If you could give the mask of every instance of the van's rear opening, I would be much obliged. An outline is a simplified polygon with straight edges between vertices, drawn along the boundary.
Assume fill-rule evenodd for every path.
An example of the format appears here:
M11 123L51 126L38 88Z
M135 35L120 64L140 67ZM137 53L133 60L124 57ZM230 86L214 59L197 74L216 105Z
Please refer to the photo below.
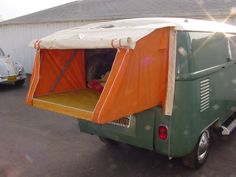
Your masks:
M33 105L37 107L54 111L61 113L68 114L72 116L76 116L78 118L83 117L84 119L91 120L92 114L99 99L102 91L107 80L113 63L115 58L116 53L117 49L88 49L83 51L85 56L83 64L85 65L81 68L82 72L76 71L73 74L73 79L65 78L69 80L68 82L74 82L72 79L76 80L76 77L81 77L81 74L87 79L83 81L83 87L79 89L73 90L72 89L65 92L60 93L60 91L54 92L55 89L57 89L57 85L60 80L64 76L59 75L58 77L52 85L51 90L49 93L37 96L33 99ZM73 65L72 60L71 63L66 64L66 67L63 68L62 71L66 72L66 70L69 65Z

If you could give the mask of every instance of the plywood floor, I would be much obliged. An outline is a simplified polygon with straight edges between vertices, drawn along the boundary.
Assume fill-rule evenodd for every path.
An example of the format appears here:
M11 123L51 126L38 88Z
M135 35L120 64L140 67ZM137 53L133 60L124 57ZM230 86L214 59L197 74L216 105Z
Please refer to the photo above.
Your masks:
M76 117L86 119L90 119L93 111L100 96L100 93L90 89L85 89L83 90L75 91L71 92L55 94L49 94L51 95L37 97L33 99L33 106L44 109Z

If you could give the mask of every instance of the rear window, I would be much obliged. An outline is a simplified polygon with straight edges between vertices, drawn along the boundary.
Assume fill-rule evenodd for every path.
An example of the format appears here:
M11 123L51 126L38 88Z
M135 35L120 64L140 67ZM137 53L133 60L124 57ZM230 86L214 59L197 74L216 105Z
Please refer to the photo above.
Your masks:
M223 64L227 62L227 58L231 58L230 54L230 50L229 43L228 35L223 33L214 33L194 32L190 32L191 44L191 52L189 56L191 71L193 72L198 71L215 66Z

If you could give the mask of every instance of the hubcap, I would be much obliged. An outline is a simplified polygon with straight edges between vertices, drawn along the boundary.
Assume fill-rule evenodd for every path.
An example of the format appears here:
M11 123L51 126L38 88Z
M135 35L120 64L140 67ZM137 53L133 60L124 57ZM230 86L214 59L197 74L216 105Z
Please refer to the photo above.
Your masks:
M207 154L208 149L209 145L209 133L210 132L207 131L203 132L200 138L198 149L197 156L198 154L198 161L201 162L204 160Z

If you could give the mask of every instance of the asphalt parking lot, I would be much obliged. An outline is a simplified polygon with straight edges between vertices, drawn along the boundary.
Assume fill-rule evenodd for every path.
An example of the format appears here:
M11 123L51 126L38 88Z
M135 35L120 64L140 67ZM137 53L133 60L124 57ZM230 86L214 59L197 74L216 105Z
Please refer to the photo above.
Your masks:
M231 136L225 137L221 137L217 136L214 138L208 160L204 167L196 171L183 167L180 159L174 159L170 161L167 158L146 150L140 149L125 145L111 146L106 146L95 136L80 133L75 119L53 113L32 108L25 105L24 100L27 93L28 83L23 87L0 85L0 177L101 177L182 177L236 177L236 130Z

